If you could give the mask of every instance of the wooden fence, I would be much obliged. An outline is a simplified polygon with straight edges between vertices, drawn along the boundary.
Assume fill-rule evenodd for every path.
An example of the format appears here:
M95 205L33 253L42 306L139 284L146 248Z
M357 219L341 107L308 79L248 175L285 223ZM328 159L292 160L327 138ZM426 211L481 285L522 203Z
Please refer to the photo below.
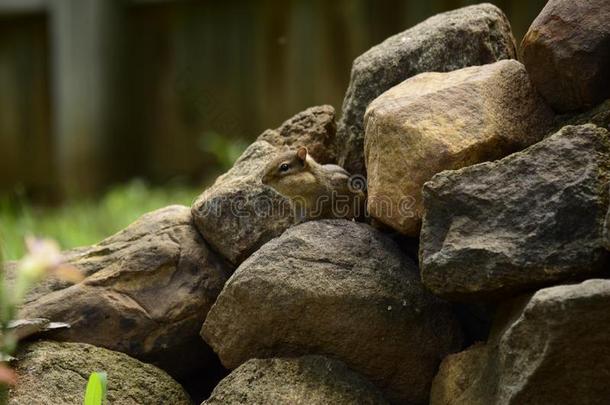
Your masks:
M183 1L85 0L0 0L0 191L9 191L20 185L33 194L45 196L60 193L94 193L109 183L140 175L158 182L176 176L200 179L215 162L198 147L210 134L251 139L265 128L277 126L284 119L308 106L327 103L340 108L353 58L375 44L433 14L476 2L472 1L366 0L231 0ZM511 0L494 2L508 14L518 40L544 4L544 0Z

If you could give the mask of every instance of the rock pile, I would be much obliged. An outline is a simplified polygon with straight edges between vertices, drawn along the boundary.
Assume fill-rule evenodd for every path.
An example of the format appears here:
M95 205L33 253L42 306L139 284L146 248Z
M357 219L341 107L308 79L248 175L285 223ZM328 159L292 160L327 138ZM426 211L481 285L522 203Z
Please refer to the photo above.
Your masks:
M509 21L497 7L485 4L440 14L372 48L355 60L337 131L332 106L314 107L296 115L276 130L266 130L191 208L174 206L148 214L123 231L97 245L65 253L69 262L82 270L85 280L75 285L49 281L31 292L20 312L21 317L71 323L71 328L46 332L50 341L24 345L17 356L16 369L23 382L11 392L12 403L36 403L42 394L54 403L81 401L71 377L81 386L88 370L82 358L92 358L94 367L108 370L113 403L189 403L183 389L163 371L178 379L189 392L196 392L189 380L216 387L193 400L207 404L478 404L605 403L610 394L606 378L610 370L610 330L607 307L610 303L610 112L608 35L609 2L602 0L576 1L550 0L524 39L518 63ZM358 175L368 173L369 224L338 219L294 224L289 200L260 184L263 167L280 148L304 145L319 163L340 163ZM69 377L55 373L39 384L41 370L50 365L51 369L72 370ZM406 252L419 240L418 264ZM479 330L477 343L468 331L474 323ZM205 374L220 362L227 370ZM144 365L128 355L162 368Z
M499 158L524 148L540 140L550 130L553 120L553 113L540 99L532 85L524 66L515 60L503 60L492 64L466 68L447 73L423 73L407 80L385 92L370 104L365 115L366 129L364 151L368 174L368 211L373 217L407 235L414 237L418 235L424 208L421 193L422 186L437 173Z
M328 355L340 360L381 387L389 400L397 402L422 403L427 399L431 379L441 358L459 348L461 343L460 329L448 305L425 291L420 282L416 267L387 236L367 225L345 220L325 220L309 222L289 229L281 236L267 243L240 266L229 280L203 325L202 335L218 354L226 368L234 368L251 358L304 355L312 353Z

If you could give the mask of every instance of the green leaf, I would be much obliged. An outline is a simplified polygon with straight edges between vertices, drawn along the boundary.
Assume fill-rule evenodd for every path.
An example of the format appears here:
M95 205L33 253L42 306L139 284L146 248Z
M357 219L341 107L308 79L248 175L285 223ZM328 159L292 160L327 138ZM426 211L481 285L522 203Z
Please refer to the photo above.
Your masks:
M93 372L90 376L88 382L85 395L84 405L102 405L105 398L107 386L107 374L104 372Z

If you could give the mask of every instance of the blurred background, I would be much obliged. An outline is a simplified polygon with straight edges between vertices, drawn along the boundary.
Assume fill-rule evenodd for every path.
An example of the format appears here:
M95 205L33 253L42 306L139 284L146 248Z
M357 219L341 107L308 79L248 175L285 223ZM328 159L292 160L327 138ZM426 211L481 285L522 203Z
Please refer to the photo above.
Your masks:
M246 146L265 128L273 128L292 115L312 105L331 104L339 111L349 78L352 60L370 47L436 13L480 2L449 0L0 0L0 241L6 258L18 258L23 252L22 237L29 233L54 237L66 248L95 242L127 225L142 213L173 203L190 204L194 197L221 172L227 169ZM493 0L508 16L518 43L546 0Z

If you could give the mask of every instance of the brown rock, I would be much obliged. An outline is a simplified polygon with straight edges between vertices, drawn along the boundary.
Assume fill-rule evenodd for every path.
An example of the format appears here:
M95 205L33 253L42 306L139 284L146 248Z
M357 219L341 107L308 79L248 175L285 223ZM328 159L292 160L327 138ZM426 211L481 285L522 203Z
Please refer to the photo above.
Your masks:
M203 192L192 206L192 212L197 226L211 246L234 264L239 264L266 242L279 235L294 222L292 206L288 200L270 188L262 185L261 180L265 166L275 155L282 146L306 146L316 161L327 163L335 161L334 140L335 134L334 111L330 106L311 107L288 120L276 130L267 130L244 152L229 171L217 179L213 186Z
M148 362L153 362L174 375L179 375L201 366L210 354L209 349L198 336L199 329L228 276L229 269L207 246L193 225L189 207L171 206L145 215L124 230L92 247L78 250L78 255L71 255L69 262L84 272L88 277L80 283L43 294L37 293L19 310L22 318L41 318L70 323L70 328L53 333L53 339L88 343L125 353Z
M485 363L487 355L487 349L485 344L478 343L461 352L449 355L442 361L438 372L433 381L430 396L430 405L449 405L459 403L455 401L462 396L464 392L473 385L478 377L482 367Z
M353 404L386 405L387 403L377 388L365 379L345 366L342 362L320 356L305 356L296 358L253 359L244 363L218 384L211 397L201 405L221 405L230 404L234 405L269 404L304 405L349 405Z
M610 304L610 280L592 279L579 284L551 287L509 302L501 309L488 343L480 349L470 349L463 353L449 357L434 383L432 404L469 405L503 404L508 405L537 404L605 404L610 396L610 386L606 383L610 368L610 313L607 309ZM456 395L436 396L447 388ZM457 370L466 370L466 378ZM457 372L445 372L450 368ZM445 401L436 402L437 398Z
M423 210L421 189L424 183L443 170L459 168L481 162L497 159L528 146L542 139L552 125L553 115L533 89L523 65L513 60L506 60L487 65L467 68L447 73L425 73L409 79L381 95L369 105L366 115L365 155L368 174L368 211L372 217L409 236L418 236Z
M521 44L521 59L525 65L536 87L551 106L558 111L564 112L589 108L610 96L610 23L610 2L606 0L588 0L584 1L562 0L549 0L540 14L531 25Z

